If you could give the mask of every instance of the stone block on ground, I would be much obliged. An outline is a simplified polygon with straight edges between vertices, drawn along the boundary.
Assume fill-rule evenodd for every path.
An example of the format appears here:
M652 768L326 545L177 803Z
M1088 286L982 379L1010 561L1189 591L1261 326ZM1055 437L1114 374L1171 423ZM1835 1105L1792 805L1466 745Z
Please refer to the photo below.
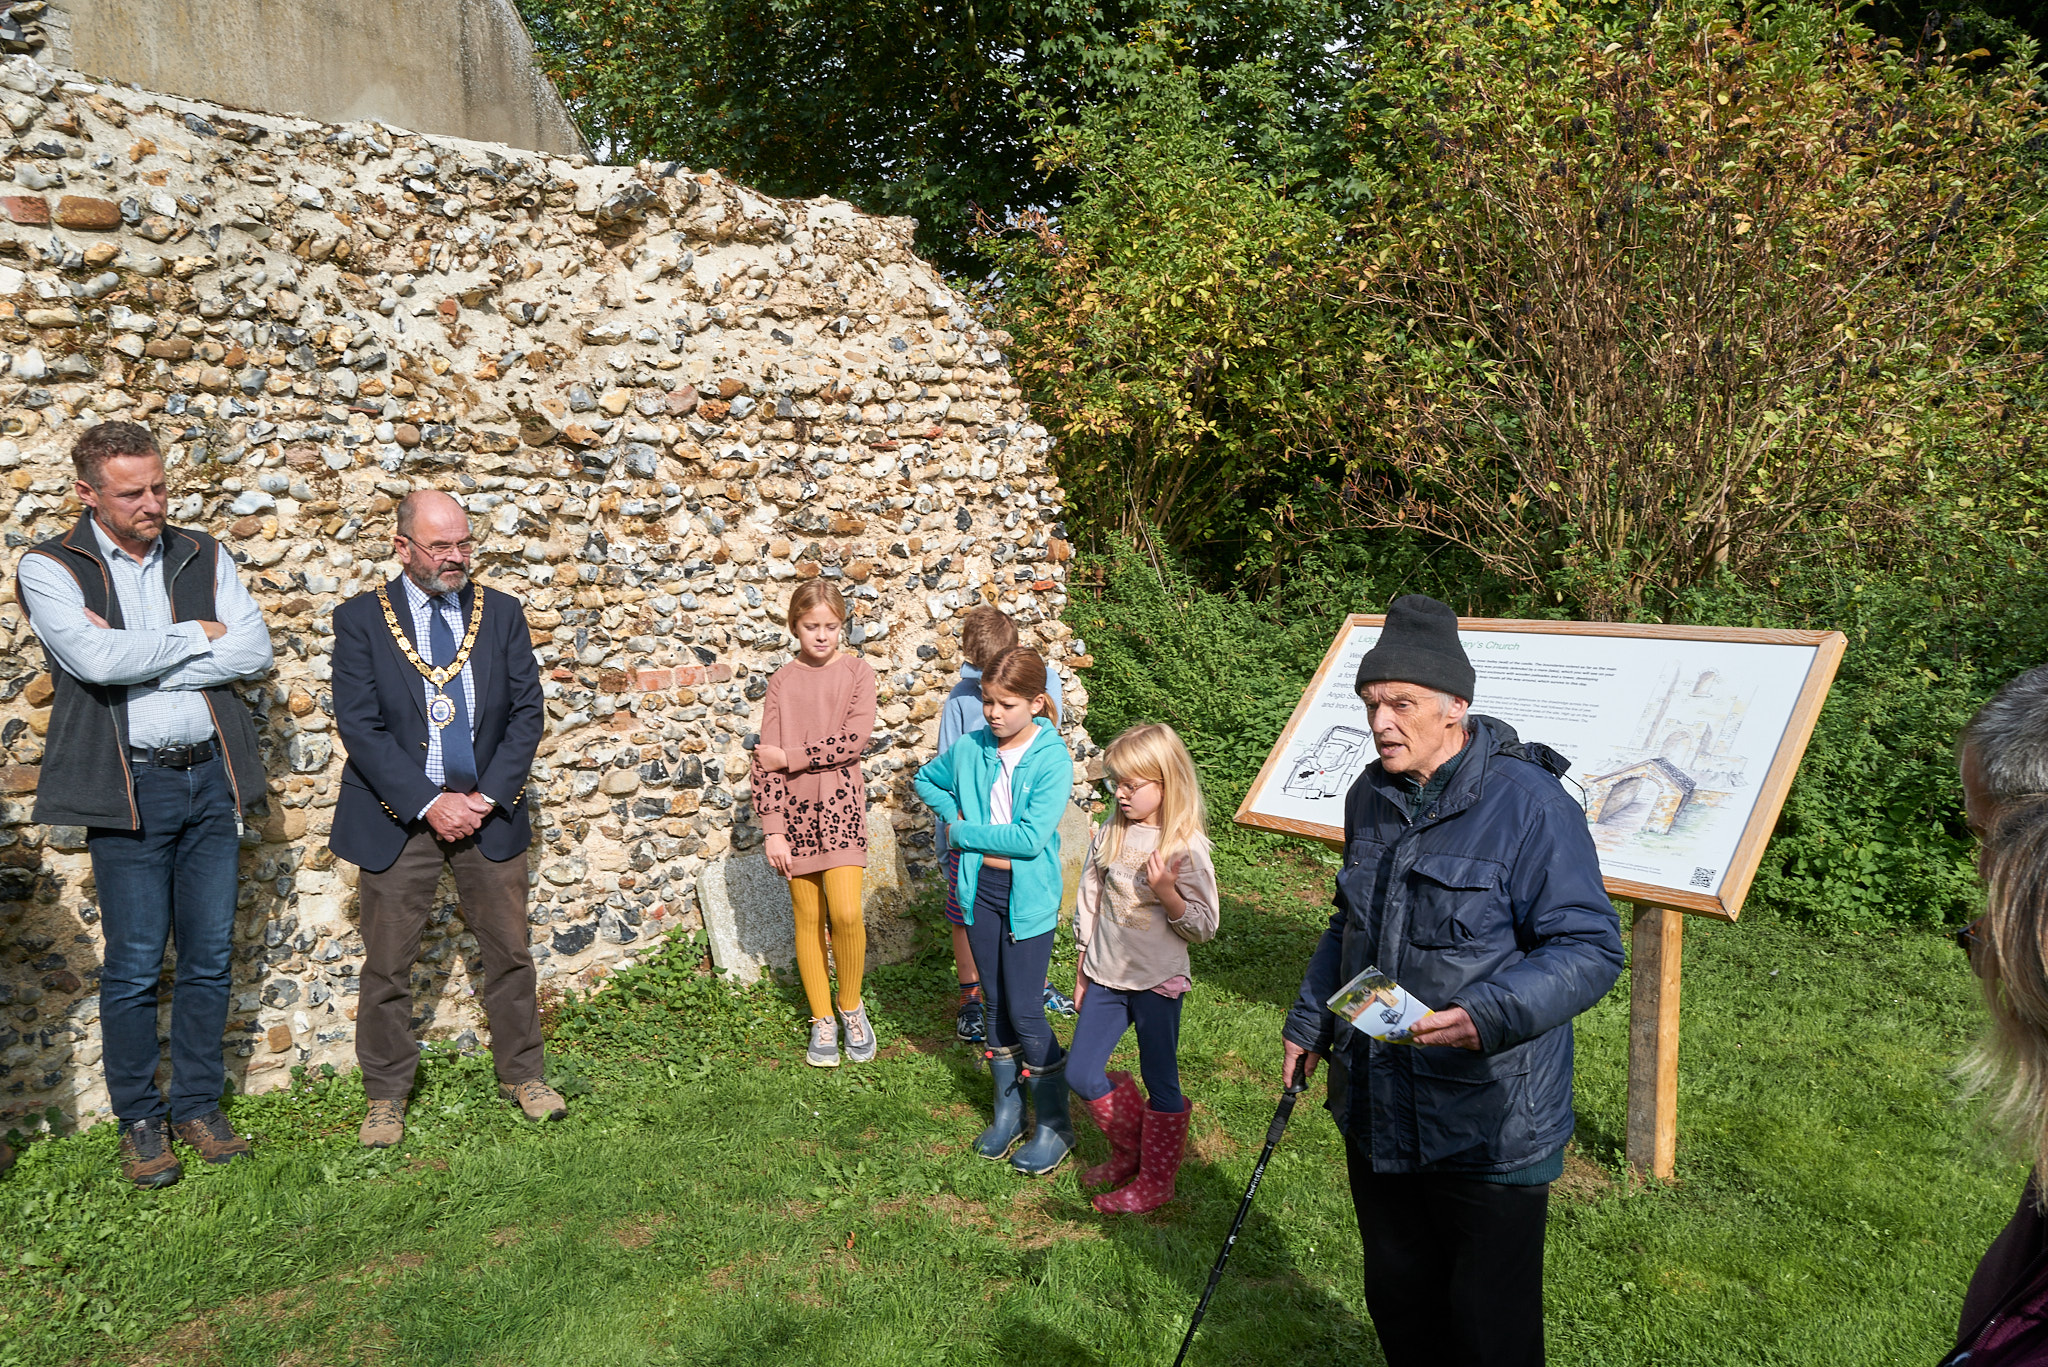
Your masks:
M766 969L790 966L794 961L794 932L793 911L787 882L767 864L764 854L757 850L711 861L697 878L698 902L710 942L713 964L737 982L752 984Z
M1070 802L1059 824L1063 881L1061 924L1070 924L1076 904L1092 828L1090 816L1079 805Z
M790 968L796 960L793 908L787 883L757 850L712 861L698 877L698 900L715 965L739 983L753 983L765 970ZM905 914L909 898L910 878L886 812L879 821L871 813L868 863L863 880L863 917L867 934L866 962L870 965L907 960L914 946L914 925Z

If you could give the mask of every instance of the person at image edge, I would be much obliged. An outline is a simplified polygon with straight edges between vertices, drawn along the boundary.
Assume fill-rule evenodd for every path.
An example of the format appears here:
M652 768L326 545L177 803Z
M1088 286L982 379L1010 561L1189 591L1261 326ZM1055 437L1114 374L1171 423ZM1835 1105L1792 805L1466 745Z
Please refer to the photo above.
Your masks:
M1364 1254L1364 1296L1389 1367L1536 1367L1544 1361L1542 1274L1549 1184L1562 1174L1564 1147L1573 1130L1571 1020L1603 997L1623 967L1619 919L1604 891L1597 854L1581 807L1562 787L1563 758L1492 718L1468 712L1476 680L1450 607L1419 594L1396 598L1355 679L1379 755L1346 795L1344 853L1331 916L1283 1029L1284 1074L1331 1059L1327 1105L1341 1132ZM1435 1010L1415 1027L1412 1044L1378 1041L1337 1019L1325 1002L1366 966L1378 967Z
M141 1188L169 1186L182 1176L171 1133L211 1164L227 1164L252 1153L219 1108L226 1082L222 1039L230 1006L232 949L243 816L267 794L254 721L231 684L268 674L274 658L267 627L224 548L204 532L169 525L165 464L146 427L110 421L88 428L72 447L77 493L87 512L68 532L30 548L16 569L20 601L45 649L54 693L33 818L38 824L84 826L104 938L100 1007L104 1073L120 1131L119 1160L124 1177ZM160 981L167 945L177 947L170 1025L170 1096L158 1090Z

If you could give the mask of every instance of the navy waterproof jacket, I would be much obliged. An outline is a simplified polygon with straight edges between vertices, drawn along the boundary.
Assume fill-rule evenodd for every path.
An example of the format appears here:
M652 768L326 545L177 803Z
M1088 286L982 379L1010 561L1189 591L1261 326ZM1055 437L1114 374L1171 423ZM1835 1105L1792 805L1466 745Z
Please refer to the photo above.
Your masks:
M1605 995L1624 964L1618 916L1606 895L1584 812L1558 781L1565 762L1546 746L1525 746L1505 722L1472 714L1465 758L1434 805L1411 821L1400 785L1375 761L1346 797L1344 856L1332 915L1283 1029L1288 1040L1330 1058L1329 1108L1341 1132L1369 1151L1375 1171L1501 1173L1527 1168L1555 1153L1572 1133L1573 1019ZM1327 998L1369 964L1380 968L1432 1009L1462 1006L1477 1025L1480 1051L1378 1042L1326 1010Z

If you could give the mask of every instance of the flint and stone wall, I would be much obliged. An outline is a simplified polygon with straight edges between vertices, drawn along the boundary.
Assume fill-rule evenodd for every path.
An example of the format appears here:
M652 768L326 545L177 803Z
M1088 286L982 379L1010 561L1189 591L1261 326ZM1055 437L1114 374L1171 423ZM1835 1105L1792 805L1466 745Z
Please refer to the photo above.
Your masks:
M209 529L231 547L275 634L276 674L242 690L258 717L271 779L268 812L244 847L228 1060L242 1088L279 1085L293 1064L352 1066L357 929L353 871L325 851L341 760L329 691L332 607L390 575L391 510L409 488L437 486L465 502L481 540L478 577L524 600L546 691L549 725L533 775L532 941L548 986L590 986L674 929L700 926L700 888L744 920L760 862L744 750L770 672L788 659L779 608L803 578L835 579L853 607L852 639L880 676L878 732L867 760L875 952L901 945L904 881L930 866L930 817L909 789L958 666L957 613L992 602L1063 672L1069 742L1092 769L1073 639L1059 620L1068 547L1045 432L1030 421L992 335L911 251L909 221L871 218L838 201L780 202L676 164L589 168L503 146L254 114L82 81L15 56L0 71L0 534L11 560L79 516L66 452L85 425L114 417L148 424L168 457L174 520ZM0 609L0 1125L54 1105L87 1120L103 1113L96 993L100 916L81 831L30 823L51 688L9 575ZM464 1040L479 1032L476 948L446 883L416 978L423 1036Z

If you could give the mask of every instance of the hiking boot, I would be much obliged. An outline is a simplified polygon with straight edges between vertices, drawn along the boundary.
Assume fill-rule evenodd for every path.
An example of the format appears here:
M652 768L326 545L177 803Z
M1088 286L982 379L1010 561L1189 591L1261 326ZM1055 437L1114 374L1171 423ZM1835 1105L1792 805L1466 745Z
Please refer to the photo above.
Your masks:
M1093 1205L1103 1213L1145 1213L1157 1208L1173 1197L1177 1174L1182 1164L1191 1113L1191 1102L1184 1099L1179 1113L1164 1113L1149 1108L1145 1111L1140 1170L1136 1179L1120 1189L1094 1198Z
M122 1175L137 1187L160 1188L175 1184L182 1176L182 1169L168 1142L167 1129L163 1116L122 1123L119 1150Z
M407 1102L403 1099L370 1099L367 1115L359 1130L359 1139L362 1145L372 1148L388 1148L400 1143L404 1135L404 1118Z
M1083 1104L1098 1127L1110 1143L1112 1152L1108 1160L1081 1173L1080 1180L1084 1185L1116 1187L1136 1176L1141 1167L1140 1152L1146 1103L1128 1072L1108 1073L1114 1087L1110 1093L1099 1099L1083 1099Z
M878 1041L863 1004L850 1013L840 1012L840 1018L844 1027L846 1043L846 1056L849 1062L864 1063L874 1060L877 1052Z
M1050 1173L1060 1165L1076 1144L1068 1108L1069 1091L1065 1077L1066 1055L1060 1059L1041 1068L1026 1068L1024 1082L1029 1091L1034 1118L1031 1135L1011 1156L1011 1167L1033 1176Z
M1043 1008L1046 1015L1073 1016L1077 1014L1077 1007L1073 1000L1061 993L1048 982L1044 987Z
M533 1121L560 1121L566 1114L565 1098L538 1077L515 1083L501 1083L498 1088L501 1098L517 1105L525 1119Z
M208 1165L226 1165L238 1158L254 1156L249 1140L235 1132L217 1107L205 1115L191 1120L175 1123L171 1129L180 1141L197 1151Z
M1021 1056L1016 1048L990 1048L985 1053L995 1085L994 1105L992 1122L976 1139L974 1149L979 1156L992 1160L1001 1160L1023 1131L1024 1103L1021 1087Z
M827 1068L839 1066L840 1058L838 1039L838 1027L835 1021L829 1018L812 1018L806 1061L810 1066Z

